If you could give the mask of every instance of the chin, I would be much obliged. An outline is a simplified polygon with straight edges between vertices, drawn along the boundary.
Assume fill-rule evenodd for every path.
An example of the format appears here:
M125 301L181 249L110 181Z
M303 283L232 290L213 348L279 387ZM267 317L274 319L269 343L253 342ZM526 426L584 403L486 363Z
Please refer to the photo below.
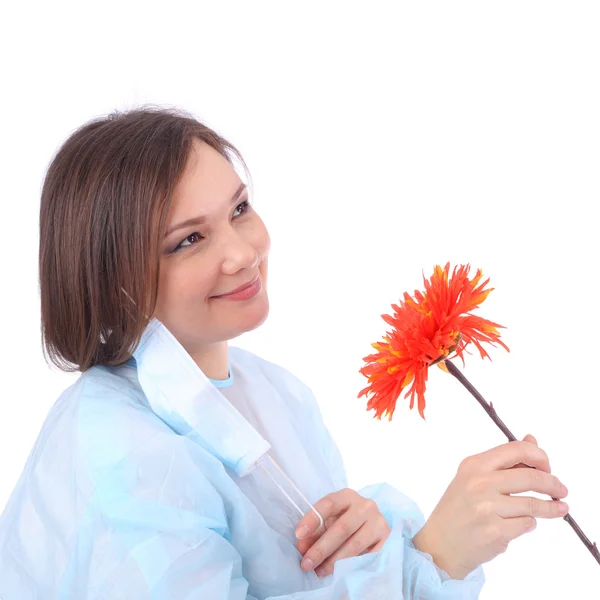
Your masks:
M256 329L266 321L269 313L269 304L267 299L265 298L261 305L254 308L246 314L244 316L237 324L236 330L233 334L232 339L241 335L244 333L249 332Z

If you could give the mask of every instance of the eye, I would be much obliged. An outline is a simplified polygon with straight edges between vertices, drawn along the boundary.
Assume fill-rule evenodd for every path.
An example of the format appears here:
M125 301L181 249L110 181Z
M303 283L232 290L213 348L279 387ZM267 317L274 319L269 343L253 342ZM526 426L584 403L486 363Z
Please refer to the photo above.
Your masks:
M194 238L197 238L198 242L202 239L204 239L199 232L194 232L188 236L174 248L173 253L178 251L183 248L193 245L194 244L190 241Z
M177 245L172 251L172 253L175 253L186 247L189 247L202 240L205 239L199 232L194 232L188 236ZM240 217L247 213L251 210L251 205L248 199L244 200L244 201L237 205L233 213L234 218Z
M250 211L251 207L249 200L247 199L242 202L238 205L234 211L233 215L234 217L241 216L246 213Z

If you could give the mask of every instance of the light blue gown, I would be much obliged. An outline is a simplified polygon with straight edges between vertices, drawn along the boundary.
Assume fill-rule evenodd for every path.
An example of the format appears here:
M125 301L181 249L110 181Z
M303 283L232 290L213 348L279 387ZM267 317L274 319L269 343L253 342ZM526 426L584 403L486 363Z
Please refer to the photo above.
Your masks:
M337 561L333 575L323 578L302 570L294 530L304 511L322 497L347 486L342 459L322 420L318 406L309 389L286 370L241 349L230 347L230 368L235 375L235 385L223 393L200 370L182 346L160 321L154 319L147 327L132 359L119 367L93 367L61 394L48 416L0 520L0 599L5 600L227 600L357 600L378 599L469 600L478 598L485 577L480 566L462 580L454 580L436 566L429 555L416 550L411 540L424 523L423 514L412 500L385 483L368 486L358 492L375 500L393 530L381 551Z

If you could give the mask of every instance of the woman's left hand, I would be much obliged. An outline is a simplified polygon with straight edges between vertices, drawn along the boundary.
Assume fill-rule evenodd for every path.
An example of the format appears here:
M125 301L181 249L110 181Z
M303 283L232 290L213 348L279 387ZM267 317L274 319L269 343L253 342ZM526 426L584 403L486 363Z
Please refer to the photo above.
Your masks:
M304 555L301 566L306 571L314 569L319 577L333 573L334 565L337 560L381 550L391 531L386 518L381 514L375 501L361 496L353 489L344 489L325 496L313 505L323 518L324 527L319 528L319 519L311 509L300 522L296 530L296 535L300 538L296 545L299 552Z

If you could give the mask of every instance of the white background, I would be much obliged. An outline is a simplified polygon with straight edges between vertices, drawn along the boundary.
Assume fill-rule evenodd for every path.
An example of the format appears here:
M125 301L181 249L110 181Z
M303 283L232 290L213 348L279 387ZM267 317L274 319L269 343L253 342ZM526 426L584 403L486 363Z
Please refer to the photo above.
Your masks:
M2 232L0 243L2 342L1 346L0 507L6 503L51 404L75 378L45 366L40 345L37 270L39 193L50 157L73 129L95 116L144 103L178 106L190 111L239 146L253 174L255 206L268 225L273 242L270 264L271 316L262 328L234 342L292 369L314 389L325 418L342 451L353 488L384 480L416 499L427 517L464 458L507 441L471 396L451 377L433 368L427 390L426 423L401 400L392 423L375 421L356 395L366 382L357 369L387 328L380 316L405 292L420 288L436 263L467 263L482 269L496 289L477 313L507 326L503 338L512 352L491 349L492 362L469 356L465 374L493 404L518 439L531 431L549 454L553 471L569 488L570 512L590 538L600 543L598 420L598 218L600 139L600 9L597 2L344 2L210 2L28 3L6 11L1 45L3 138L1 146ZM506 553L485 566L487 580L481 599L597 597L599 566L565 521L539 521L537 530L512 542Z

